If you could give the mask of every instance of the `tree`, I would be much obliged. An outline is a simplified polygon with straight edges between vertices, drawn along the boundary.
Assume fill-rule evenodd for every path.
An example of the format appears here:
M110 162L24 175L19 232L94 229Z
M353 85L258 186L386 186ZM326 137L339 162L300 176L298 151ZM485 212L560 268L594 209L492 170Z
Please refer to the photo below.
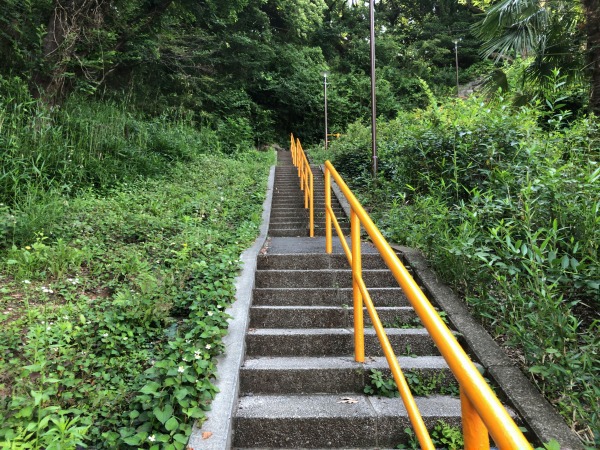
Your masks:
M550 2L539 0L502 0L489 8L484 19L474 27L475 34L485 41L482 54L486 57L495 56L497 60L503 57L519 55L533 58L526 75L529 80L539 85L549 79L552 72L558 69L572 81L579 81L583 73L588 75L590 82L590 109L596 113L600 112L600 16L598 0L584 0L580 3L564 0L558 0Z
M590 74L590 108L595 114L600 116L600 0L583 0L585 20L585 29L587 40L586 44L587 48L587 55L588 71Z

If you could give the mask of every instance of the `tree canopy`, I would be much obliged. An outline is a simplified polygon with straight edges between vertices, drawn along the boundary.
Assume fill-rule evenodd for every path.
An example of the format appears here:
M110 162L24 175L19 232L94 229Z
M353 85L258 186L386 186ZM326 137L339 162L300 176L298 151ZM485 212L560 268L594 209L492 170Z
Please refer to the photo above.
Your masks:
M294 129L303 139L318 140L323 104L321 70L330 69L332 130L341 131L350 123L369 117L368 3L343 0L236 0L225 2L214 0L3 0L0 16L0 51L4 57L0 75L25 78L31 92L51 106L59 105L71 94L126 98L150 115L167 110L186 110L213 127L232 125L250 128L258 145ZM539 0L504 0L492 3L486 0L420 0L412 2L381 0L376 2L377 89L378 111L383 117L393 118L399 110L422 106L425 98L419 79L425 80L439 95L456 89L455 56L458 56L459 82L464 83L486 72L490 57L534 56L527 73L537 83L542 83L553 68L559 67L568 78L591 80L591 107L598 108L598 49L598 0L543 2Z

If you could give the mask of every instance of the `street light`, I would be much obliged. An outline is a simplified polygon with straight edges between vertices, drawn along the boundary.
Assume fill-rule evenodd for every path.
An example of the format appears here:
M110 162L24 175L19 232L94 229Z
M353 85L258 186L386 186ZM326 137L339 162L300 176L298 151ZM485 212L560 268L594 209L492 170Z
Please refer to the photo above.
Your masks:
M376 134L376 91L375 58L375 44L374 11L374 6L375 0L370 0L369 4L370 10L370 52L371 74L371 109L372 115L371 119L372 125L372 175L375 180L377 174L377 157Z
M375 63L375 38L374 15L374 8L375 0L369 0L370 30L370 42L371 88L371 114L372 142L372 174L373 178L376 178L377 170L377 158L376 131L376 86ZM356 0L348 0L348 6L356 5L359 2Z
M325 127L325 150L329 149L328 148L328 115L327 94L327 80L328 72L324 71L320 73L324 78L324 105Z
M458 64L458 44L459 40L454 40L455 57L456 75L457 96L458 97L459 95L459 78L458 69L459 71Z

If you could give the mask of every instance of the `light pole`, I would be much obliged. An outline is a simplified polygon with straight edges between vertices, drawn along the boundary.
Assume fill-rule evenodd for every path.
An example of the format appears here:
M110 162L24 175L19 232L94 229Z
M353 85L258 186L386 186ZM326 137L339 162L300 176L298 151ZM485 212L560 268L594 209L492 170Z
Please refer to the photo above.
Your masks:
M325 128L325 150L329 149L328 148L328 114L327 93L327 80L328 72L324 71L321 73L324 78L324 106Z
M459 94L459 84L458 65L458 40L454 40L455 57L456 75L457 96L458 98Z
M374 179L376 179L377 173L377 156L376 133L376 86L375 63L375 39L374 16L374 4L375 0L370 0L369 4L370 10L370 52L371 74L371 109L372 115L371 119L372 131L372 175Z

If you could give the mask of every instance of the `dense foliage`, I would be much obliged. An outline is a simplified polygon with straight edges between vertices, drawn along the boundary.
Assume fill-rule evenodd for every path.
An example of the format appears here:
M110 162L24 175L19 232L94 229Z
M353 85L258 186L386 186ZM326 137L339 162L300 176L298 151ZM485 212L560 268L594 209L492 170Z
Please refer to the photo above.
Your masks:
M36 101L19 99L1 107L0 117L5 118L2 139L10 144L11 153L4 156L2 195L14 204L0 206L2 246L0 267L0 448L67 449L93 444L95 448L184 448L194 421L202 418L214 394L215 356L222 352L221 338L227 329L226 307L232 302L240 252L255 238L260 221L269 165L273 163L273 155L239 147L233 156L218 150L223 146L216 133L195 130L187 123L167 119L146 121L113 105L67 103L51 127L46 127L42 108Z
M194 114L203 125L226 132L241 130L259 145L272 142L275 137L282 139L292 129L304 140L319 139L323 112L323 80L320 71L331 70L332 131L343 131L347 124L369 114L368 10L362 1L356 7L343 0L256 0L216 1L162 0L158 1L40 0L31 1L7 0L0 10L0 51L5 57L0 65L0 74L7 78L18 76L24 80L29 92L49 105L62 105L73 94L111 99L124 97L139 109L158 117L165 111L183 111ZM480 60L477 54L478 42L468 30L477 19L470 9L454 0L422 0L407 5L402 2L383 0L377 3L378 100L381 114L392 119L400 109L423 101L415 89L416 75L426 79L442 93L455 87L453 40L461 39L459 62L462 82L474 74L464 71Z
M347 135L332 144L328 157L358 191L391 241L422 248L441 275L463 294L474 312L487 324L494 335L513 351L540 389L589 444L598 444L600 416L598 405L600 380L598 376L600 341L600 265L598 246L600 239L600 138L597 120L583 118L566 125L564 111L545 112L533 107L515 109L501 97L488 104L475 97L465 101L453 100L438 103L430 92L430 105L425 109L399 114L396 120L379 122L379 172L376 182L370 177L370 129L358 122L350 127ZM557 88L546 91L547 103L555 106L563 91ZM557 75L553 85L561 86L561 78Z
M527 371L587 441L597 440L598 356L598 124L588 111L599 111L600 95L600 7L597 0L566 1L516 0L380 0L376 2L377 104L380 121L380 173L375 184L368 175L370 130L362 124L370 115L368 2L340 0L3 0L0 13L0 269L0 446L12 448L72 448L90 441L108 447L183 448L193 420L200 417L215 390L210 382L227 319L222 311L231 299L238 254L255 234L269 156L248 149L286 141L291 130L307 144L323 140L323 71L328 70L329 130L347 134L332 146L336 164L364 194L390 239L424 248L440 272L462 292L471 306L509 346L516 348ZM436 102L436 97L463 96L467 82L475 84L489 74L488 99ZM510 102L494 97L498 88L512 97Z

